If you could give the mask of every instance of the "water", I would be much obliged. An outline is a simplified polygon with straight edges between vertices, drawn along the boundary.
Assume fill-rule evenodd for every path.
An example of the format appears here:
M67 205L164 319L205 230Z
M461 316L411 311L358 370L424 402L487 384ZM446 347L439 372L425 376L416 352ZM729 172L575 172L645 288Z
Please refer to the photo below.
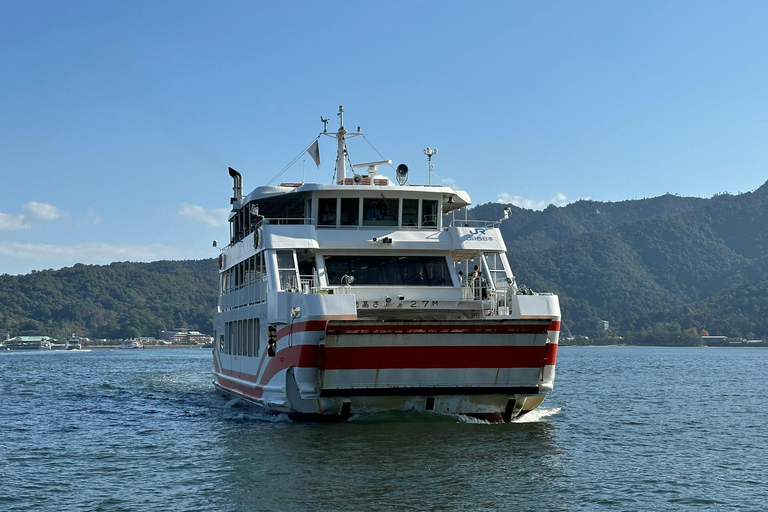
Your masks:
M172 350L0 353L0 510L199 510L203 511L280 510L514 510L765 509L768 505L768 384L765 377L768 350L717 348L567 348L560 349L555 391L538 411L513 424L489 424L468 418L421 414L395 413L355 417L343 424L303 424L235 406L215 392L211 383L209 350Z

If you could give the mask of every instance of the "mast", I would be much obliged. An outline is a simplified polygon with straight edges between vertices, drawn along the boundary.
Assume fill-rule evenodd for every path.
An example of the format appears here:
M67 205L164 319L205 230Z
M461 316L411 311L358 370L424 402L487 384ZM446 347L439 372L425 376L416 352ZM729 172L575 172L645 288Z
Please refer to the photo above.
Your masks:
M347 132L343 124L343 106L339 106L339 112L338 112L340 127L336 135L337 141L336 175L339 177L339 181L343 184L346 177L346 168L345 157L346 153L345 140L345 136Z

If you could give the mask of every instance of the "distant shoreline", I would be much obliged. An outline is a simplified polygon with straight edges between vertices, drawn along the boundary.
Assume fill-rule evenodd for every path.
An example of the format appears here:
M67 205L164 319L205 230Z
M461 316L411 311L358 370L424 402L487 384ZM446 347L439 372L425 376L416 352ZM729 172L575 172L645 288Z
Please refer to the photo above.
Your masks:
M143 349L200 349L207 348L203 345L148 345L143 347ZM118 345L85 345L82 349L103 350L117 349L124 350L143 350L141 349L120 349Z
M735 344L713 345L642 345L620 344L591 344L587 345L565 344L559 344L559 348L576 348L580 347L587 348L768 348L768 345L764 343L757 343L753 344Z

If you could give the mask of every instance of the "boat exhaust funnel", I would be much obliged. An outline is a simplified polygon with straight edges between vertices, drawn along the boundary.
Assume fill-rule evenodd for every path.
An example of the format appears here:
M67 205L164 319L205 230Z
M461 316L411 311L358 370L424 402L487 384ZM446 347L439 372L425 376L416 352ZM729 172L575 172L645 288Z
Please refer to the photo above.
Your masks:
M233 196L231 199L230 203L233 204L238 201L242 198L242 176L239 172L232 168L228 166L228 171L234 182L233 187Z

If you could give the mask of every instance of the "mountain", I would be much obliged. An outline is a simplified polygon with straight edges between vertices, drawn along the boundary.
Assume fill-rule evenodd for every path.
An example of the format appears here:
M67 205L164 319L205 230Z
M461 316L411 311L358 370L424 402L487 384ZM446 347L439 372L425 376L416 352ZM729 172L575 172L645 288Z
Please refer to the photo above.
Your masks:
M574 334L591 334L604 319L620 333L653 333L707 329L711 334L752 337L768 337L768 207L768 182L755 191L737 195L723 194L707 199L666 195L654 198L616 202L580 201L561 207L551 206L540 212L496 203L481 204L468 212L469 219L503 219L505 205L511 213L500 225L517 282L539 291L551 291L559 294L566 328ZM159 330L184 326L210 333L217 288L216 262L212 260L141 263L116 263L106 266L78 265L56 271L46 270L19 276L0 275L0 327L16 334L43 333L61 337L74 332L101 338L115 338L156 334Z
M753 192L734 196L726 194L704 199L670 196L617 203L580 202L560 208L550 207L541 212L511 210L512 227L501 226L509 251L508 256L518 281L540 290L550 290L560 294L564 320L573 332L593 331L599 320L607 320L620 330L638 330L660 321L679 324L681 328L707 328L711 333L768 335L764 323L756 319L744 321L743 310L759 308L768 273L768 183ZM727 319L714 312L735 309ZM475 210L499 208L495 205L484 205Z

